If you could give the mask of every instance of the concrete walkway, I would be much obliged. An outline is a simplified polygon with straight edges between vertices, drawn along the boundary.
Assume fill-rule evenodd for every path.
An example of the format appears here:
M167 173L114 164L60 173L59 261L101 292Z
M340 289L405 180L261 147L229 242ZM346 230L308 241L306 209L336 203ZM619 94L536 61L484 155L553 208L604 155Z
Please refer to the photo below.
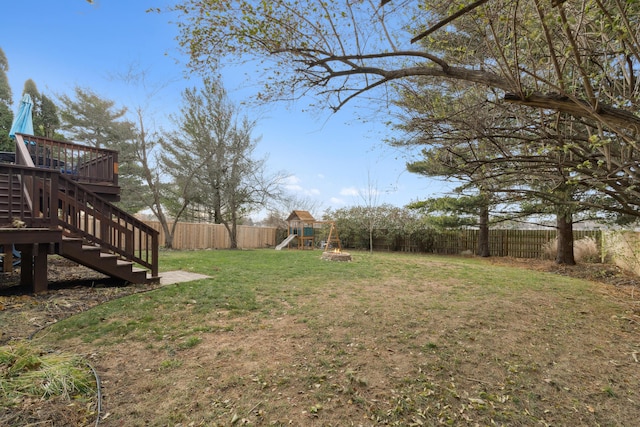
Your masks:
M188 282L202 279L211 278L208 276L201 274L183 271L169 271L160 273L160 285L168 285L178 283Z

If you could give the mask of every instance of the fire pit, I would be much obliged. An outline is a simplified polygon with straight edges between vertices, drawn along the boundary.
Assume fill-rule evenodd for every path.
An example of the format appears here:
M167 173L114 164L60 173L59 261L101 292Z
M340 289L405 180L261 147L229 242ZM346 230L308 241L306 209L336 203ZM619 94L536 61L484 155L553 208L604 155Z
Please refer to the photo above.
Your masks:
M324 260L333 261L351 261L352 259L351 255L350 254L346 252L336 251L330 251L326 252L323 252L322 257L320 257Z

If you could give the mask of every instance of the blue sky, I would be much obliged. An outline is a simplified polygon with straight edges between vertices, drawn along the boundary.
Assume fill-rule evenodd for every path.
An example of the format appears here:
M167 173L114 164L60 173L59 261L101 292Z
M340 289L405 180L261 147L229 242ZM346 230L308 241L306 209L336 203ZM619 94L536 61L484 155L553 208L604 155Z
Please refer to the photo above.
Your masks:
M12 88L16 110L26 79L33 79L41 92L54 99L63 94L71 95L75 86L90 88L102 97L110 99L132 111L137 107L143 107L148 121L159 127L170 128L169 114L177 114L180 106L182 89L198 85L197 81L188 79L185 72L186 57L182 55L175 39L177 29L171 22L175 17L165 14L145 13L148 8L165 6L169 1L135 0L98 0L92 5L83 0L30 0L6 2L3 6L3 28L0 44L9 62L8 80ZM268 157L268 167L272 172L283 171L290 175L287 189L299 197L317 200L322 209L332 209L364 203L358 194L370 181L379 192L378 202L400 206L415 200L440 195L446 187L440 182L416 176L405 171L405 156L382 143L391 130L376 124L377 120L365 121L357 118L364 115L356 103L335 114L325 111L307 112L307 103L302 100L294 104L276 104L244 112L260 118L253 136L261 137L256 154ZM223 82L231 100L240 105L260 89L251 78L259 71L246 67L240 70L223 70ZM145 84L125 83L122 78L131 70L145 73Z

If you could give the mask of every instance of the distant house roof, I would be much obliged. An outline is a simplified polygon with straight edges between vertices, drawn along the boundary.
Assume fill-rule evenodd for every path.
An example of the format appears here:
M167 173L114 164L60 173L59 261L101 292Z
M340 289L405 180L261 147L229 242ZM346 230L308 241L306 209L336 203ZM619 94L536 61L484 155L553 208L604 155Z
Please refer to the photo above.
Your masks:
M315 220L313 216L307 211L298 210L294 210L289 216L286 221L295 221L314 222Z

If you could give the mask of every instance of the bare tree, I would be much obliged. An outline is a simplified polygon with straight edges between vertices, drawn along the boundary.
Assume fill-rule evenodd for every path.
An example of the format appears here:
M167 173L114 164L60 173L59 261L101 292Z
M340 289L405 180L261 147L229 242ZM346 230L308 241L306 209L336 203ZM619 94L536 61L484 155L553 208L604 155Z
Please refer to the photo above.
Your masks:
M228 231L232 249L237 247L237 228L241 220L253 211L265 206L268 201L281 197L284 175L277 173L270 175L266 169L266 159L254 159L253 154L257 141L252 135L255 122L245 117L240 117L237 107L230 102L223 87L217 82L208 81L202 89L187 89L184 93L184 103L179 117L175 118L177 130L169 135L163 144L163 162L166 172L182 190L180 206L193 205L214 222L225 225Z
M150 82L146 71L132 63L124 72L111 74L111 80L138 88L144 89L144 96L135 98L136 107L126 111L135 115L129 118L134 119L134 133L131 139L121 146L120 157L124 156L129 164L129 175L136 177L127 181L123 191L124 209L135 212L142 209L149 209L159 222L164 232L164 247L172 248L176 227L188 205L189 199L186 193L190 185L190 180L171 181L169 176L163 173L165 168L162 162L163 143L167 138L166 132L156 126L156 121L150 109L157 97L173 81Z
M366 186L357 193L364 206L364 218L361 219L366 223L369 239L369 249L370 253L373 253L374 232L381 222L380 211L378 208L380 192L376 180L371 175L371 173L368 169Z
M537 108L547 108L598 121L613 128L639 128L640 118L597 97L597 93L635 100L635 71L632 65L640 53L639 30L634 24L640 12L640 6L618 2L597 2L586 7L588 1L560 2L489 0L476 1L471 8L463 1L442 0L393 2L311 1L280 0L259 4L249 1L228 2L220 0L204 4L196 0L187 0L173 8L182 14L180 42L191 52L191 67L203 71L231 54L274 59L268 95L283 96L309 91L334 99L333 108L338 108L354 97L388 82L419 76L476 83L502 90L509 101ZM616 70L626 78L598 85L598 81L606 76L613 77ZM599 68L600 72L592 76L587 73ZM546 63L536 64L543 57L547 58Z
M173 182L167 182L167 177L162 177L161 172L164 168L161 160L163 140L164 136L157 132L147 130L143 108L139 107L136 111L138 119L136 136L131 143L131 151L137 162L141 179L145 187L139 187L136 193L139 199L152 213L158 220L163 230L165 239L164 244L166 248L172 248L176 227L183 213L188 206L189 199L185 194L190 184L190 180L177 180Z
M285 194L278 200L274 201L267 210L268 211L267 218L261 222L265 225L285 229L287 228L286 218L287 218L293 210L303 210L311 213L315 218L319 218L320 202L316 199L306 196L288 193L290 194Z

